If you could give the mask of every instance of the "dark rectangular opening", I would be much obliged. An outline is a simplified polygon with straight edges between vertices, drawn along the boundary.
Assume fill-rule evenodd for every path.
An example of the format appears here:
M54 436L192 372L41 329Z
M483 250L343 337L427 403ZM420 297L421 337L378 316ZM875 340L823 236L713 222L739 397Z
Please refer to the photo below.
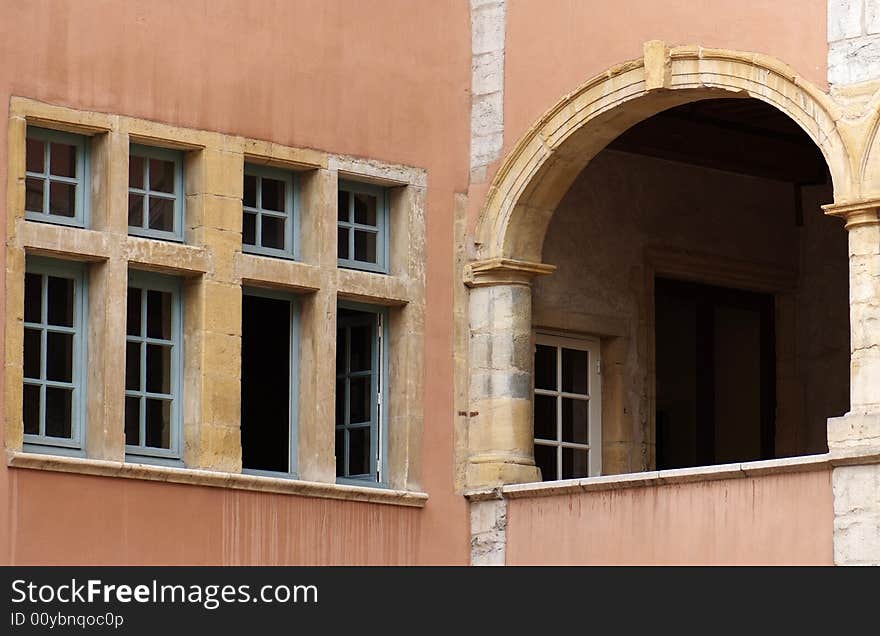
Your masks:
M775 385L774 295L659 278L655 282L656 410L656 461L658 470L774 458L776 394Z
M290 473L291 325L291 301L252 295L244 295L242 311L241 443L242 447L242 466L247 469Z

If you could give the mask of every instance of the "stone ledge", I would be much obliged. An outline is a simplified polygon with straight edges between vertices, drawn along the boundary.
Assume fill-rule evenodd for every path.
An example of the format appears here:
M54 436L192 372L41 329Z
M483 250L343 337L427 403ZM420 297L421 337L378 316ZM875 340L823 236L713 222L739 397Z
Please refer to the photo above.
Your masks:
M322 271L315 265L283 258L276 258L241 252L236 252L234 257L235 269L237 274L241 279L244 285L265 285L284 290L311 292L318 290L322 285Z
M109 259L113 252L112 237L105 233L89 229L30 220L19 219L17 242L18 246L23 248L30 254L34 254L80 260L100 261Z
M839 452L797 457L689 468L603 476L550 482L515 484L492 488L467 491L464 495L471 501L483 501L505 498L509 499L568 495L590 492L649 487L763 476L767 475L825 470L838 466L880 463L880 448L861 449L857 452Z
M166 273L192 276L207 273L210 268L210 258L208 248L201 246L166 241L134 236L125 236L123 244L123 251L127 261L136 268Z
M339 268L337 274L337 284L339 297L351 300L375 303L392 306L402 306L411 301L411 294L407 280L403 277L350 269Z
M422 492L312 482L281 478L195 469L179 468L111 461L58 456L7 450L7 465L12 468L31 469L105 477L133 479L281 494L423 508L429 496Z

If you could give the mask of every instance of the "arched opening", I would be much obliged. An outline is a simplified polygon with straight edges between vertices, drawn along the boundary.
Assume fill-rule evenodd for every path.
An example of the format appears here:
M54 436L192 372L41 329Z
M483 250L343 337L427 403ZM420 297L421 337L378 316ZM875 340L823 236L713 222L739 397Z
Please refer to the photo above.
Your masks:
M847 238L840 222L823 217L818 205L835 201L834 215L860 214L858 168L839 128L843 116L834 101L779 62L762 55L648 42L644 58L624 63L587 81L549 110L514 147L496 174L475 229L476 256L464 273L470 292L468 483L474 486L539 480L534 451L540 445L538 463L558 478L647 470L658 467L658 413L662 467L736 461L820 452L826 448L822 422L871 399L854 351L847 370ZM699 416L683 426L674 380L689 374ZM684 349L704 352L689 370L680 365ZM737 393L748 375L757 375L759 388ZM736 436L736 422L749 419L747 440ZM854 379L848 406L846 398L847 375Z
M831 179L819 148L791 118L758 99L713 99L685 103L647 118L614 139L578 174L550 217L542 247L542 262L556 266L554 274L534 280L532 291L535 460L545 480L768 459L826 452L826 419L846 413L849 403L849 328L847 235L839 220L825 216L820 205L833 202Z

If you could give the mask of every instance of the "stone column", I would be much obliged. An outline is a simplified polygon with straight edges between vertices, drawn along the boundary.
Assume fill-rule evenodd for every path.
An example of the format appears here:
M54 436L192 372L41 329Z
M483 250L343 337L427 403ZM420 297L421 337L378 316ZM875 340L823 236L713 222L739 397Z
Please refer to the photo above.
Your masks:
M851 409L846 415L828 420L828 449L836 463L832 476L834 500L834 562L841 565L880 565L880 452L880 198L855 203L824 206L826 213L844 218L849 235L851 341Z
M467 483L470 488L536 481L541 477L534 463L534 442L532 412L532 361L531 279L536 275L551 273L555 268L547 265L500 259L493 259L470 264L466 282L471 287L469 303L470 340L469 349L470 368L468 428L469 460L467 470Z

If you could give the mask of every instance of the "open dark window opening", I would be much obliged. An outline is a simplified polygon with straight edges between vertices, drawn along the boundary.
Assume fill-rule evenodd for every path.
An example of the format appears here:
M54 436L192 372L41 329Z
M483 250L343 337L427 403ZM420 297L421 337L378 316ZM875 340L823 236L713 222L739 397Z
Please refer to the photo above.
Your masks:
M291 471L290 407L291 391L291 301L252 295L244 295L242 310L242 333L241 426L242 464L245 469L287 473Z

